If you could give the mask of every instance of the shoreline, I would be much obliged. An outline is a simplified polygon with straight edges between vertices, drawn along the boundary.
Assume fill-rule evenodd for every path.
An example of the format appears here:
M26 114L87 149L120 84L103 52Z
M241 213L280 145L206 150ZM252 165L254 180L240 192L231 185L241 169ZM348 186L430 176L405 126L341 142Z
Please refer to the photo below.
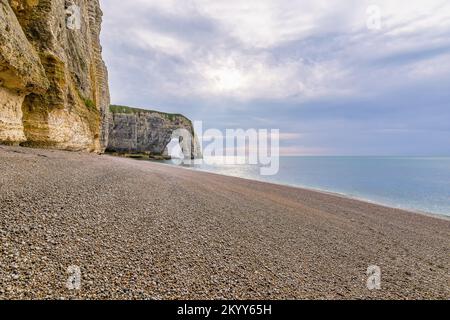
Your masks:
M394 209L344 197L298 188L192 170L182 170L173 166L124 158L51 150L1 146L0 154L0 299L144 299L191 300L214 299L228 300L371 299L450 299L449 275L450 221L398 209ZM367 271L369 266L378 266L382 271L381 290L367 289ZM69 266L78 266L81 272L81 290L67 288Z
M286 183L269 182L264 180L254 179L230 175L222 174L206 170L198 169L187 166L166 163L162 162L166 160L149 159L151 160L143 159L132 159L138 161L145 161L177 168L184 169L196 172L200 172L229 177L268 184L273 185L293 188L308 191L321 193L327 195L341 197L345 199L353 200L384 207L388 209L393 209L405 211L413 214L417 214L426 216L445 220L450 222L450 215L439 213L429 212L416 209L402 207L400 206L394 206L384 203L375 201L365 198L351 195L334 191L329 191L321 189L305 186L297 185ZM108 154L107 156L115 157L117 156Z

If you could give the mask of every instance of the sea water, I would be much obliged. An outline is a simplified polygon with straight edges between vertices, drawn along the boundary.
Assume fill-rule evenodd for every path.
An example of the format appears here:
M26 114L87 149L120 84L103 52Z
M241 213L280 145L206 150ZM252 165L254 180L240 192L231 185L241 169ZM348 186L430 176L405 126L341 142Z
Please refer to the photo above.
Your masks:
M196 164L182 165L192 169L255 180L300 187L340 194L392 207L445 215L450 216L450 158L440 157L315 157L281 157L279 173L272 176L262 176L258 165L238 165L224 164L219 161L214 164ZM166 161L166 163L172 164L174 162Z

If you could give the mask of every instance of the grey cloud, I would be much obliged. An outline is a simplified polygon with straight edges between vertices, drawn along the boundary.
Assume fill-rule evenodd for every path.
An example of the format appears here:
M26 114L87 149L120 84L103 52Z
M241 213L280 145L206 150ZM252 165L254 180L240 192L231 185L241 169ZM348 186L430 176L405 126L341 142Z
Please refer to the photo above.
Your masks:
M423 17L396 24L378 32L369 32L362 24L356 28L350 24L347 6L326 12L314 21L315 28L265 47L252 46L234 34L215 17L207 15L197 7L202 3L190 2L184 13L170 11L159 7L156 1L147 1L154 5L136 8L134 1L102 1L105 13L102 39L105 57L109 68L113 102L117 103L183 113L195 120L204 120L206 126L222 129L229 127L249 128L254 127L281 128L285 133L297 132L305 134L299 141L283 141L283 147L321 149L340 154L410 154L415 150L427 154L443 152L450 154L444 142L450 131L448 123L450 96L444 92L450 86L450 76L445 74L446 65L442 65L443 72L433 71L440 59L450 52L449 29L437 23L434 29L421 28L404 33L398 31ZM224 83L232 89L216 90L211 85L216 74L205 76L205 72L219 68L229 56L242 66L241 74L233 77L254 81L242 90L232 88L233 76ZM146 45L134 35L136 30L157 37ZM426 75L412 73L413 68L420 67L422 62ZM308 87L295 93L295 81ZM304 93L316 88L318 94L307 97ZM295 2L292 10L299 10L299 3ZM158 38L168 42L158 44ZM260 72L251 77L251 72Z

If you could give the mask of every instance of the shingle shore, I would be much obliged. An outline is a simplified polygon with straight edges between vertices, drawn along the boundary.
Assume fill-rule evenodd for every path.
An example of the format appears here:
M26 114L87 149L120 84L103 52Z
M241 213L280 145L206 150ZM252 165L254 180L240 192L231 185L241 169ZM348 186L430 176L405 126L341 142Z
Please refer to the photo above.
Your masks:
M450 298L450 221L311 191L186 170L159 164L106 156L0 146L0 299L299 299L387 299ZM368 290L366 270L371 265L379 266L382 272L381 290ZM68 266L78 266L81 272L81 290L68 290Z

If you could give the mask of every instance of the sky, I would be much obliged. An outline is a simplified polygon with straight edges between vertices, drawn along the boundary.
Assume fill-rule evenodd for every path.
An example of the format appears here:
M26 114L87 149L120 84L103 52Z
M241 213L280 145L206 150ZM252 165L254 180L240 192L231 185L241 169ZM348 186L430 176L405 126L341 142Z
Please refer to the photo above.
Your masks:
M281 155L337 155L450 156L450 0L383 0L375 1L353 0L245 0L100 0L104 14L102 34L103 55L108 67L112 103L182 114L196 121L203 121L205 129L281 129Z

